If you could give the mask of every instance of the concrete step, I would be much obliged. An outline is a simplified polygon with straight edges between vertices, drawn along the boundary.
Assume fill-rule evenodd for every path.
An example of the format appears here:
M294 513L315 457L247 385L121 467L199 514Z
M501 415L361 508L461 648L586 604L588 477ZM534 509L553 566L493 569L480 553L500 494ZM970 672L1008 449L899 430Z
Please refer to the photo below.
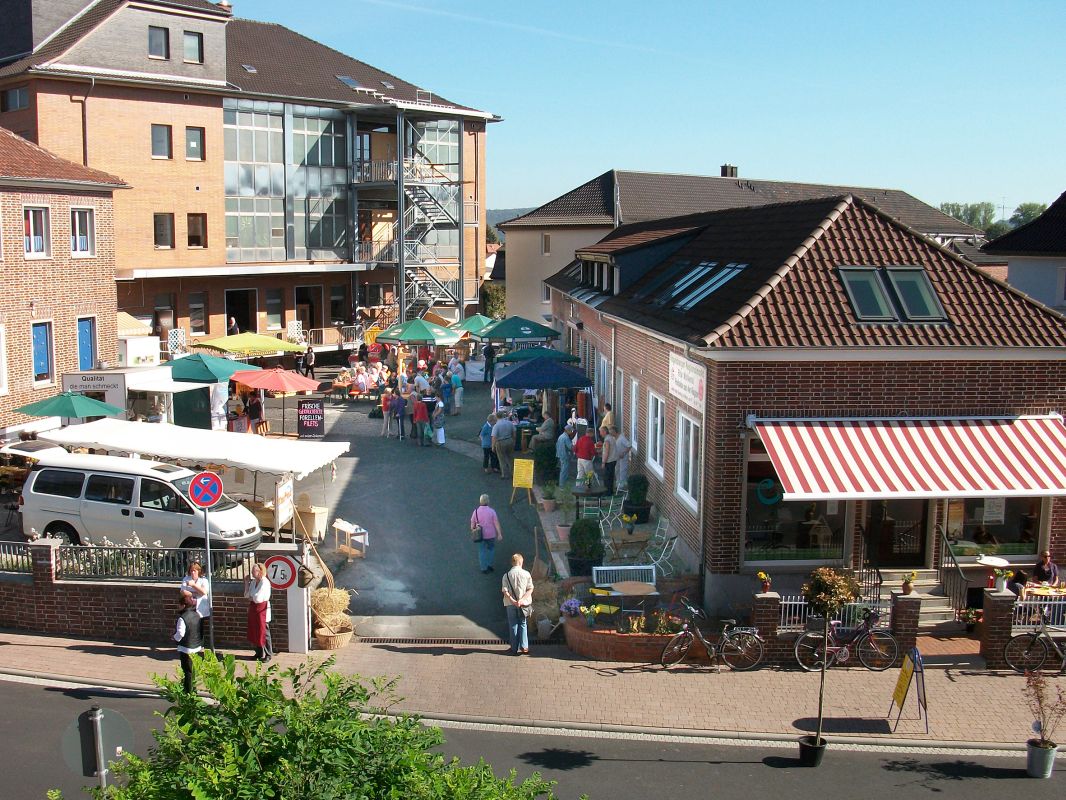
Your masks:
M885 584L892 583L897 584L901 584L904 578L912 572L917 572L916 583L938 582L939 578L938 570L932 569L910 569L902 568L898 569L892 568L881 568L880 573Z

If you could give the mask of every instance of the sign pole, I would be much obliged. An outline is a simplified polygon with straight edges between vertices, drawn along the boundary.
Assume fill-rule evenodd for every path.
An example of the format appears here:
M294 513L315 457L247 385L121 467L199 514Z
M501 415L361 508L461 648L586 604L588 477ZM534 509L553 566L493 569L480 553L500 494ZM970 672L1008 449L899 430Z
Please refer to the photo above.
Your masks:
M204 541L206 552L206 574L209 585L208 592L208 607L210 611L209 622L209 646L211 650L215 650L214 629L213 598L213 575L211 542L209 522L209 509L219 502L223 493L222 479L215 473L208 471L202 471L193 476L189 490L189 498L194 506L203 510L204 514Z
M204 507L204 529L206 553L206 569L208 581L208 607L210 612L209 621L209 645L212 652L215 650L214 629L213 596L213 581L212 558L211 543L209 523L209 509Z

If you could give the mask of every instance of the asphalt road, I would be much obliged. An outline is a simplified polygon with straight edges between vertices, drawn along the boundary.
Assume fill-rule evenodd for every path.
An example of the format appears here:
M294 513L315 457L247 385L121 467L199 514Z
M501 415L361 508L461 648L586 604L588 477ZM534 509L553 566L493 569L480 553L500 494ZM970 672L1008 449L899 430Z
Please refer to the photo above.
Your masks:
M827 798L864 798L937 797L945 800L1021 796L1035 800L1062 796L1063 762L1050 781L1037 781L1025 777L1023 752L1006 757L940 754L829 750L820 769L798 768L796 746L759 743L744 746L549 735L509 731L445 728L444 752L470 764L483 756L499 776L514 768L521 778L537 772L558 783L557 796L569 800L587 792L592 799L649 800L694 796L788 798L792 800L823 800ZM48 788L62 788L68 800L82 796L79 788L93 782L70 771L63 763L59 742L68 724L94 704L121 713L129 722L137 739L132 750L143 755L151 743L150 730L158 722L152 711L164 708L158 698L87 689L67 689L0 681L0 783L0 798L42 798Z

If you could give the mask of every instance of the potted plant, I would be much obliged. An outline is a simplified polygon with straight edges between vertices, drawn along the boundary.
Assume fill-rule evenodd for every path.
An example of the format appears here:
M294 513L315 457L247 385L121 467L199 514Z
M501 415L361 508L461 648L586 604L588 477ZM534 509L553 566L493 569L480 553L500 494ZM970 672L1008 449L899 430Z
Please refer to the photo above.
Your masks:
M553 482L548 482L541 488L542 500L542 505L545 512L550 513L555 511L557 503L556 499L558 490L557 484Z
M560 606L560 612L564 617L573 618L577 616L581 609L580 601L574 597L568 597Z
M651 505L647 500L649 481L643 474L631 474L627 480L627 498L623 505L623 511L629 514L636 514L638 523L648 523Z
M602 565L605 550L601 538L599 525L592 519L583 518L577 520L571 527L569 539L570 543L570 550L567 554L571 576L591 575L592 567Z
M772 580L770 574L764 571L759 571L756 573L756 577L761 583L761 590L764 594L771 591L771 584Z
M910 595L913 591L913 585L917 578L917 571L912 570L903 577L901 589L903 595Z
M561 514L562 521L555 524L560 542L568 542L570 534L571 524L565 520L570 519L576 505L576 500L570 488L566 486L562 486L557 488L555 495L557 507Z
M1026 683L1024 691L1028 706L1035 718L1031 729L1038 735L1027 740L1027 773L1030 777L1047 779L1051 776L1057 745L1052 738L1059 724L1066 715L1066 695L1061 685L1052 686L1045 675L1039 671L1026 673Z
M623 523L628 534L632 535L634 532L635 525L637 521L637 514L628 514L623 512L620 518Z
M995 579L995 591L999 592L1006 591L1008 578L1013 574L1013 568L995 568L993 571Z
M965 625L965 630L969 633L973 632L977 623L981 621L981 610L974 608L967 608L959 611L959 621Z
M822 567L813 571L801 591L807 602L809 611L822 617L823 639L816 733L813 737L805 736L799 738L801 765L815 767L821 763L827 743L822 737L824 710L824 691L827 665L825 655L828 650L829 627L831 615L846 604L855 600L860 594L859 583L853 578L830 567Z

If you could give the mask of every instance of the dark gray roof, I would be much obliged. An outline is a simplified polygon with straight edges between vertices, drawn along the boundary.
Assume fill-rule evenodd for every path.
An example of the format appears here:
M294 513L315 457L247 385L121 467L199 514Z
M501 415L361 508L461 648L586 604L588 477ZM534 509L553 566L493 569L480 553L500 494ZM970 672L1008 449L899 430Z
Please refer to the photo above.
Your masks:
M945 214L901 190L840 186L737 178L612 170L518 218L501 224L506 227L556 225L614 225L615 196L617 190L619 223L624 224L701 212L839 196L851 194L877 206L882 212L927 235L973 236L981 233L975 229Z
M949 243L948 248L977 266L993 266L1006 265L1007 261L1005 257L989 254L982 250L982 244L980 239L956 239Z
M983 247L985 253L1008 255L1046 255L1057 256L1066 255L1066 193L1063 193L1043 214L1030 222L1004 234Z
M101 0L79 17L70 22L33 54L10 62L0 67L0 78L18 75L37 65L45 63L61 55L73 46L83 37L89 33L124 5L127 0Z

